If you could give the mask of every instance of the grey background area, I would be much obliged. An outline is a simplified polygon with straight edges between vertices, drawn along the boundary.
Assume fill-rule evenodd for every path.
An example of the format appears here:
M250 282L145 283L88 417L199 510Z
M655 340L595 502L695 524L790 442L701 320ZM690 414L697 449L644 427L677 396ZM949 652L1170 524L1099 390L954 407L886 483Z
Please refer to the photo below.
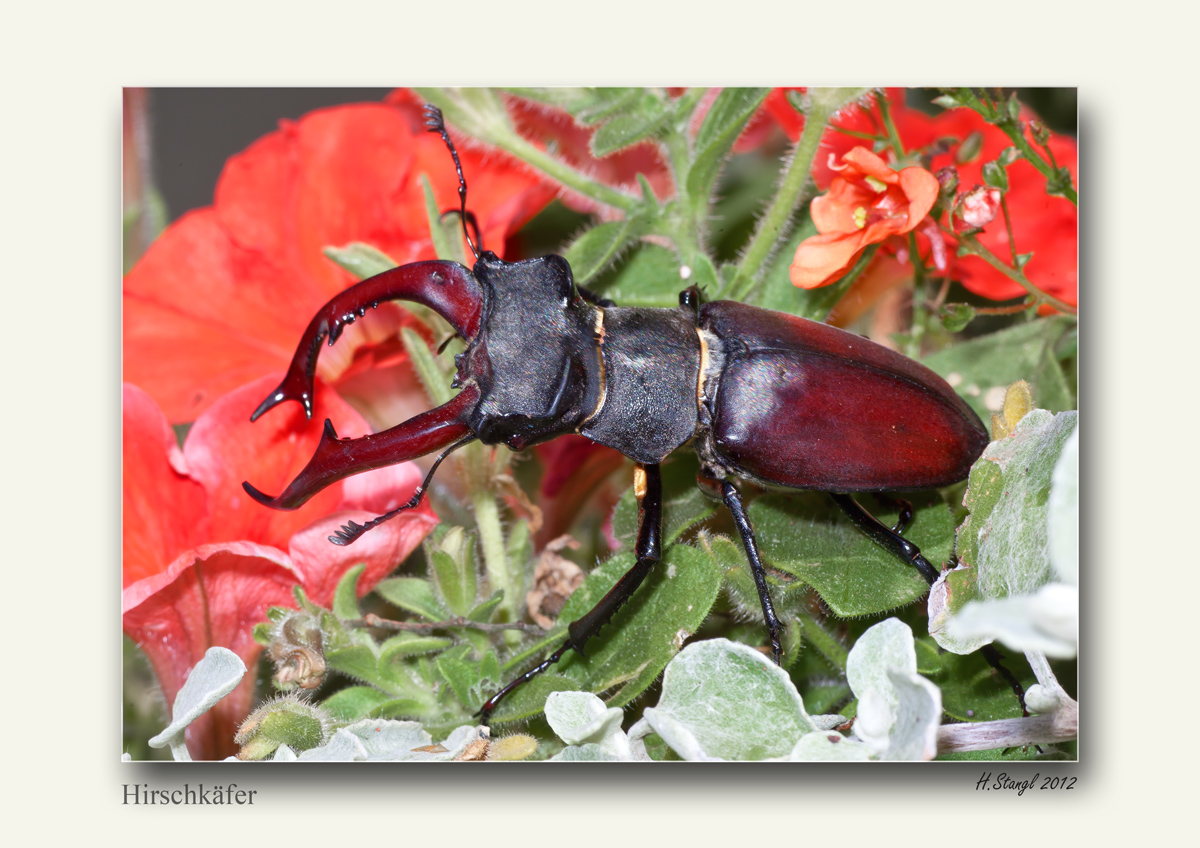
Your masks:
M212 204L215 185L226 160L276 128L282 119L294 120L315 109L353 102L378 102L392 89L386 88L157 88L149 90L149 104L153 176L157 187L166 204L169 220L175 220L188 210Z
M148 91L152 154L152 169L156 185L167 207L168 220L175 220L186 211L211 204L214 189L225 160L276 128L282 119L296 119L315 109L353 102L379 102L391 88L155 88ZM1018 90L1021 100L1038 112L1052 129L1074 135L1076 122L1076 88L1027 88ZM909 103L920 108L937 94L931 90L909 92Z

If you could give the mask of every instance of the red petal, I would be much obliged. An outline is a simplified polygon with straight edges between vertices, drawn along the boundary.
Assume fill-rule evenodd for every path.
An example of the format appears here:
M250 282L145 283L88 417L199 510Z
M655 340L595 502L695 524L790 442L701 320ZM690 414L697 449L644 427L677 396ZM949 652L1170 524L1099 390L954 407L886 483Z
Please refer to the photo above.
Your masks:
M364 420L331 390L317 382L312 421L306 420L300 404L290 403L280 405L251 425L249 417L258 405L278 384L281 374L266 376L219 399L193 424L183 448L192 475L204 485L209 494L212 525L210 540L215 542L249 540L286 550L292 536L306 526L340 508L343 496L341 485L334 485L295 511L279 511L262 507L247 496L241 486L244 480L270 495L279 493L309 463L319 441L324 420L330 418L339 437L359 437L369 432Z
M237 752L232 737L253 702L255 676L254 667L261 647L251 637L252 626L265 620L268 606L291 604L291 589L298 577L281 551L244 542L221 545L204 545L179 557L162 573L130 585L123 593L123 630L146 652L170 706L189 673L210 646L223 646L237 653L250 671L237 688L188 728L186 736L190 754L197 759L220 759Z
M333 545L328 538L350 519L362 524L407 502L424 476L416 463L408 462L350 477L342 484L345 490L344 511L335 513L316 522L295 535L290 542L289 554L302 574L305 591L314 602L326 606L331 603L336 585L348 569L361 562L367 564L357 583L358 596L364 596L405 559L439 522L425 497L415 509L409 510L369 531L348 547Z
M147 394L136 386L125 384L123 388L123 587L160 572L175 558L204 540L209 523L206 493L202 485L187 474L184 458L177 445L175 434L162 413Z
M794 285L808 289L819 287L834 282L853 262L856 255L864 246L861 234L855 233L820 235L807 239L799 245L790 268L790 279Z

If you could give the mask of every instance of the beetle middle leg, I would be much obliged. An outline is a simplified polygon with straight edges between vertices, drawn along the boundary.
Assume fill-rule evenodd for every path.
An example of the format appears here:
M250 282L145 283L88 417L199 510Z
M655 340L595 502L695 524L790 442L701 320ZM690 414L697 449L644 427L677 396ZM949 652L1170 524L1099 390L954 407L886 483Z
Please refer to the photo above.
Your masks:
M488 724L491 713L503 698L521 685L545 671L572 649L583 655L585 643L606 624L642 584L652 568L662 559L662 484L659 464L637 465L635 472L635 491L639 506L639 527L635 551L637 558L632 568L622 576L609 592L585 615L568 625L568 638L565 644L539 665L515 679L485 702L478 714L483 724Z
M704 492L714 499L720 499L731 512L745 550L759 597L772 649L772 658L776 664L780 665L783 652L781 638L783 627L774 610L766 580L766 575L749 520L739 492L733 484L702 472L698 477L698 482Z

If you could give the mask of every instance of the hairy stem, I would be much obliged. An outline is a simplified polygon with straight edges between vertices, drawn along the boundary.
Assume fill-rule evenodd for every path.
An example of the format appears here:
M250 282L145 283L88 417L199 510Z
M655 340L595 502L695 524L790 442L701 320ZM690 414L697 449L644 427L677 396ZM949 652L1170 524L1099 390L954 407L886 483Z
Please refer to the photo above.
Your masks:
M760 221L753 236L743 255L735 277L726 295L729 299L744 300L754 286L758 272L785 231L793 210L806 199L804 189L811 184L809 177L819 143L830 118L841 104L832 103L833 98L812 96L810 107L805 116L805 124L800 138L787 165L778 192Z

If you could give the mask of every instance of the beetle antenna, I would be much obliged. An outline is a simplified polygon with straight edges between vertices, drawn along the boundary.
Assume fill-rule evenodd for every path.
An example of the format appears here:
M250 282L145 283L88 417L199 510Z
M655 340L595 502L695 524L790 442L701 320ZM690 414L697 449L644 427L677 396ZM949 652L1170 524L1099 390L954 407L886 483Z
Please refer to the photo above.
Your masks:
M420 502L431 482L433 476L440 464L450 453L475 440L477 436L471 434L450 446L437 457L421 484L417 488L410 500L401 506L360 525L353 521L349 522L328 538L334 545L347 546L355 541L366 532L407 510L415 508Z
M438 133L451 153L455 166L459 182L460 210L460 217L465 238L476 259L480 257L480 252L471 238L467 224L469 219L473 224L476 234L476 240L480 241L478 223L473 213L468 213L466 206L466 200L467 188L460 159L447 131L441 110L433 104L425 103L426 126L428 131Z

